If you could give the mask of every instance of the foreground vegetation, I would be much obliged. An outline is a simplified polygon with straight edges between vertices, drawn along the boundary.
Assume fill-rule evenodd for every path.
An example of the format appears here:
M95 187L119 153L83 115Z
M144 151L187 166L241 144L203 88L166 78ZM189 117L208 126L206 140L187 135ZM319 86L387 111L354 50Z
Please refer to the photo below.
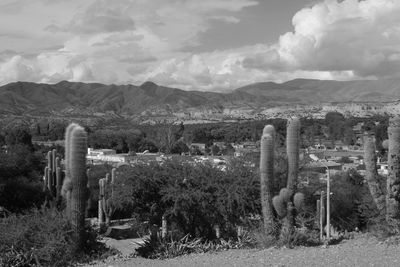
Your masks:
M104 258L115 253L106 248L104 244L100 242L97 233L89 228L84 231L85 242L79 251L76 250L76 245L73 234L73 228L67 219L63 212L58 211L54 208L43 208L29 210L24 214L16 215L14 214L6 218L0 220L0 266L8 267L25 266L69 266L78 262L88 262L92 260Z
M175 160L131 166L122 166L115 170L108 166L91 166L87 173L85 157L89 137L83 127L71 125L66 132L65 165L65 177L57 174L56 156L62 157L63 153L54 151L49 153L49 160L44 185L41 175L46 162L42 160L47 151L33 149L29 133L21 131L13 139L7 134L7 153L0 153L1 205L14 214L1 220L0 239L5 240L0 247L1 264L5 266L25 266L30 265L63 266L109 253L97 242L98 234L84 226L84 217L97 216L99 208L106 215L105 227L109 226L111 218L136 218L136 224L131 226L142 233L151 232L150 238L136 251L139 255L151 258L166 258L194 252L202 252L229 248L313 245L322 244L319 235L319 215L316 205L320 193L326 185L311 173L301 173L301 163L299 159L299 149L303 140L300 120L293 119L284 130L286 137L282 136L282 127L267 126L261 133L261 156L256 166L247 159L232 159L224 170L207 163L195 164L190 161ZM396 202L391 202L390 216L377 205L377 198L382 198L382 194L390 194L391 199L396 199L397 173L391 174L389 191L381 190L379 194L373 194L387 182L375 173L370 173L366 182L355 170L332 176L332 223L336 230L343 232L352 231L356 228L388 234L398 234L398 224L393 212ZM389 155L400 155L400 151L395 151L396 145L400 140L389 139ZM175 134L175 140L183 138L185 129L181 127ZM328 120L334 125L340 124L340 116L336 115ZM287 144L286 152L282 153L282 138ZM63 198L61 203L54 196L61 194L61 185ZM125 143L130 151L137 148ZM132 143L140 144L140 139L134 139ZM378 144L384 149L379 138ZM345 233L338 238L346 238ZM338 129L333 126L332 133Z

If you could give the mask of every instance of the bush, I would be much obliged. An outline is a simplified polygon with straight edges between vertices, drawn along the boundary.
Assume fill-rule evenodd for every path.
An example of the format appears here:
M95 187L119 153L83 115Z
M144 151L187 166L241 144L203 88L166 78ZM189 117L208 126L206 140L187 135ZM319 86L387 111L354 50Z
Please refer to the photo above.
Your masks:
M12 212L22 212L27 209L29 209L36 206L37 207L41 206L45 199L45 193L43 193L43 186L41 182L30 181L24 177L15 177L14 179L10 179L5 181L0 189L0 201L1 205Z
M367 186L363 181L363 177L359 175L356 171L351 171L338 175L334 175L332 178L332 190L333 194L331 198L331 221L333 226L340 230L352 231L357 227L362 229L371 218L377 215L377 210Z
M337 229L343 231L345 230L353 232L356 227L362 229L369 225L374 223L374 218L378 215L378 211L369 191L367 184L363 182L363 177L354 170L349 171L336 174L331 176L331 192L333 193L331 196L331 224ZM326 184L314 181L307 186L300 189L306 194L306 210L315 212L316 208L316 202L319 197L319 195L315 193L322 190L326 192Z
M4 219L0 219L0 266L69 266L73 263L79 261L86 261L104 254L108 253L103 244L97 242L97 235L93 232L89 230L86 232L87 236L85 245L82 251L75 251L75 245L72 239L72 229L63 214L53 209L35 209L24 215L13 215Z
M208 164L194 164L174 160L160 164L140 165L133 167L125 167L120 173L120 177L117 182L117 194L119 198L116 202L123 206L130 203L133 212L140 221L147 221L151 224L161 225L161 217L165 215L170 226L184 235L189 234L194 237L203 237L207 239L215 239L213 227L219 225L223 236L228 238L236 235L236 225L246 224L246 219L250 214L260 214L259 185L259 179L252 169L246 166L240 161L233 161L229 163L225 172Z
M40 162L40 155L33 153L29 147L21 145L14 145L9 147L9 151L5 153L0 152L0 205L13 212L21 212L26 209L39 206L43 203L45 196L42 191L42 181L40 171L42 171L43 163Z
M162 239L154 240L148 239L136 249L136 254L142 257L153 259L161 259L172 258L192 253L204 253L212 251L218 251L230 249L249 248L253 248L255 243L254 239L249 234L240 239L227 239L229 240L219 239L210 241L200 238L191 238L189 234L177 240L172 240Z

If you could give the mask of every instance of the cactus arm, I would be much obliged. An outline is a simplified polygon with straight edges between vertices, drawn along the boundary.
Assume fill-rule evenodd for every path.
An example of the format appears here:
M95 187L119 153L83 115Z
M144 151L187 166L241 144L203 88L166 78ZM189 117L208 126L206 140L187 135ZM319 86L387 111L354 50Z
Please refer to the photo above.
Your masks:
M48 186L48 167L46 166L44 170L44 174L43 179L44 177L43 181L44 179L43 184L43 192L45 192Z

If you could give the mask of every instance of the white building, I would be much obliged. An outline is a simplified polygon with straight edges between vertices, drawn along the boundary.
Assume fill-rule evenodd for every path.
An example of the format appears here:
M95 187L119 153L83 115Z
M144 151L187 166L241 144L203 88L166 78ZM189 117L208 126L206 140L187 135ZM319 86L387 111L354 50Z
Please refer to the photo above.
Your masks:
M129 163L129 155L127 154L117 154L115 150L111 149L96 149L88 148L87 159L88 160L94 162L92 163L99 162L122 163Z

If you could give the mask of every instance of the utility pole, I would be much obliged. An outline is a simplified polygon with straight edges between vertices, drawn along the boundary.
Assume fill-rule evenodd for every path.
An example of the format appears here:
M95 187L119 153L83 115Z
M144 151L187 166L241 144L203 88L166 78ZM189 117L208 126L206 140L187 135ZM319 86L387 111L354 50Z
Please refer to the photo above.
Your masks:
M327 218L326 216L327 224L327 239L329 242L330 236L330 175L329 168L330 167L326 166L327 170Z

